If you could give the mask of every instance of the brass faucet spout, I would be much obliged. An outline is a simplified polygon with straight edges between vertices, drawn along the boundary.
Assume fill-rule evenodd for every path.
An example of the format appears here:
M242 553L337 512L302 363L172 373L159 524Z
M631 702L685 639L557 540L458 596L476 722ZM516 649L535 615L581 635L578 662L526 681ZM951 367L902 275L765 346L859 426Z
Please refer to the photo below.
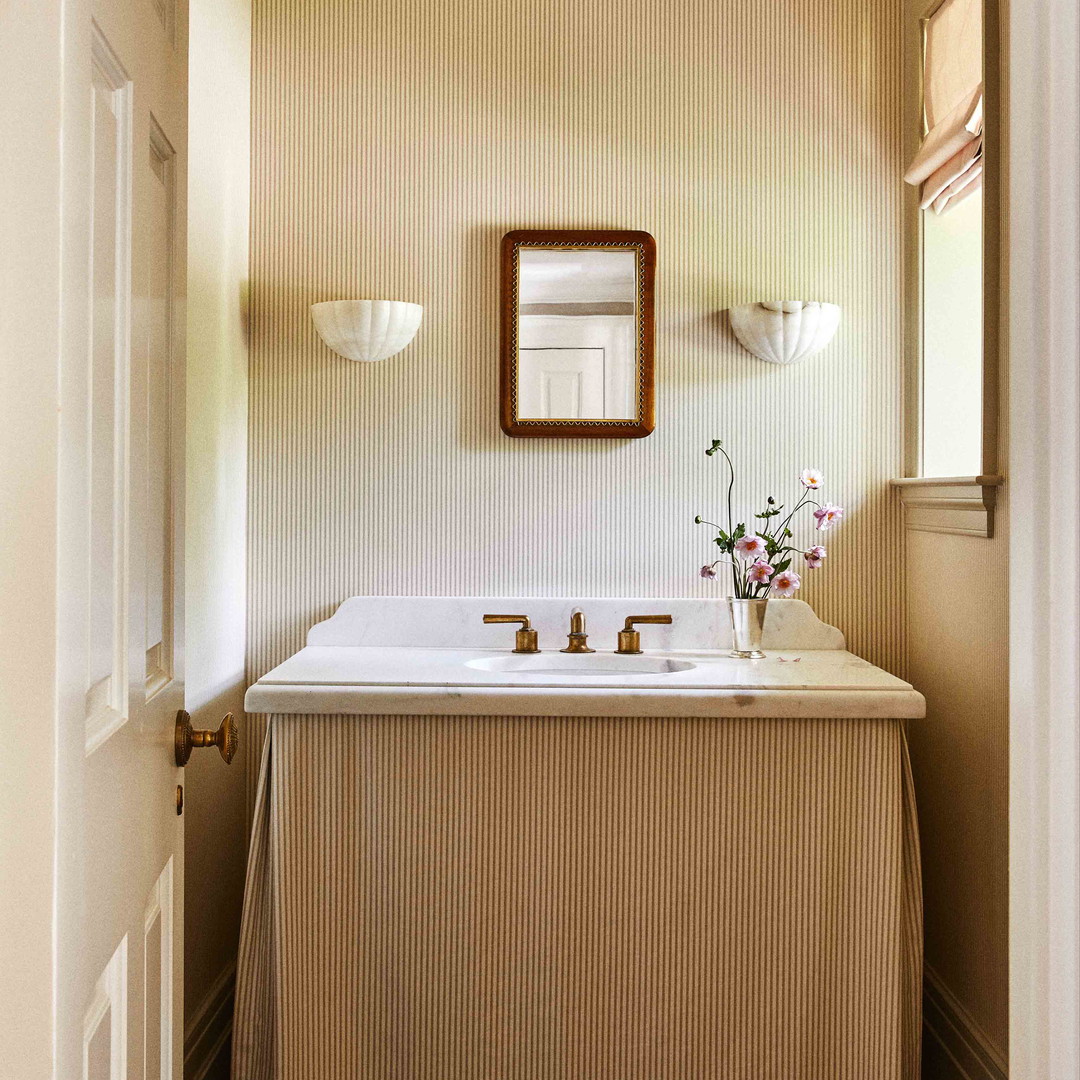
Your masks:
M560 651L566 653L591 653L596 651L588 647L585 618L583 611L579 608L574 608L570 617L570 628L567 647Z

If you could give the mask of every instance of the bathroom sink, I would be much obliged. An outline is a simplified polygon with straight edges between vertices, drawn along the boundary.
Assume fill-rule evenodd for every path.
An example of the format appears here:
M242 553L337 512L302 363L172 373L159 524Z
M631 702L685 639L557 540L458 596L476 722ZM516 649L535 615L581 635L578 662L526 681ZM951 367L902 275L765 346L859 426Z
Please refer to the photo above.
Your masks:
M673 598L403 597L381 596L346 599L333 617L311 628L305 648L263 675L245 694L248 712L284 715L586 717L800 717L913 718L925 716L925 701L910 685L846 651L843 634L821 622L806 603L793 599L770 603L765 660L750 662L730 658L729 615L721 598ZM642 635L645 653L612 651L629 637L625 621L640 613L673 620L648 624ZM528 617L544 652L514 653L517 628ZM563 641L579 642L588 633L595 653L561 653ZM484 614L505 612L506 627L485 623Z
M644 655L620 655L612 653L570 654L553 652L533 655L514 655L485 658L467 661L465 666L479 670L520 674L539 674L544 675L567 674L588 676L631 675L635 674L646 675L667 674L689 670L697 666L692 662L664 657Z

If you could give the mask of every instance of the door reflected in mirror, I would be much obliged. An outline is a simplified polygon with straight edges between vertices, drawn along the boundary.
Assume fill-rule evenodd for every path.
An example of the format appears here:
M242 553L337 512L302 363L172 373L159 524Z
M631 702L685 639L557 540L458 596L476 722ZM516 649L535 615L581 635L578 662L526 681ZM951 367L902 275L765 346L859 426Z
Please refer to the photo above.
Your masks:
M644 437L653 429L652 339L654 244L649 234L638 232L519 232L508 233L503 242L503 319L502 420L505 433L518 437Z

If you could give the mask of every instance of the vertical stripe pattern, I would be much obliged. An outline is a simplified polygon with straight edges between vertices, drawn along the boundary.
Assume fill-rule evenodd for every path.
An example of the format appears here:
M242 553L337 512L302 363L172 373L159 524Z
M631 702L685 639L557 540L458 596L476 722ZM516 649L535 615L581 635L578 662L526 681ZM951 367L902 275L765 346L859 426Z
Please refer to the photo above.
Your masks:
M275 717L256 821L238 994L234 1072L238 1080L614 1080L722 1077L726 1080L915 1080L917 1073L922 920L916 830L903 728L900 721L341 717Z
M253 680L301 646L306 629L351 594L708 596L716 587L695 576L712 549L694 514L715 515L723 502L720 465L701 451L722 436L742 467L736 510L790 491L804 464L825 470L828 497L849 509L823 572L805 575L805 598L873 663L902 668L901 529L886 482L901 471L900 12L899 0L548 0L254 0L248 676ZM899 725L850 721L600 721L370 717L278 719L253 841L237 1042L237 1077L493 1080L912 1077L917 1033L918 883ZM498 241L507 229L532 227L644 228L657 238L657 432L639 442L509 440L498 431ZM757 362L734 342L721 309L752 300L789 297L835 301L844 309L840 331L824 354L788 369ZM311 302L345 297L400 298L425 305L424 323L407 351L379 365L350 364L327 351L309 320ZM251 1042L258 1016L272 1017L273 1047Z
M350 595L714 596L719 588L696 574L716 550L693 516L723 512L722 464L702 453L713 437L724 437L741 469L736 511L749 514L770 494L791 498L804 465L824 470L828 498L848 508L823 571L806 574L803 596L864 657L901 675L903 625L900 598L902 531L886 481L901 473L900 0L606 0L254 0L251 294L249 676L252 681L302 646L305 630ZM644 440L513 440L501 434L498 421L498 249L504 231L527 227L645 229L657 238L657 430ZM821 355L789 369L763 363L741 350L723 309L752 300L790 297L834 301L844 309L836 339ZM351 297L394 298L422 303L425 317L414 342L399 355L376 365L346 362L321 343L308 314L311 302Z

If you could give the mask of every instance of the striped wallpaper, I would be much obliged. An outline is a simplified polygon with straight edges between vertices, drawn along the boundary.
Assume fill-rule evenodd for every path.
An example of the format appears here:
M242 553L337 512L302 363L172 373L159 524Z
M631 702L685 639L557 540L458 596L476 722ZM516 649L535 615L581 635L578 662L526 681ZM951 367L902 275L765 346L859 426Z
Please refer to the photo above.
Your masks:
M252 359L250 437L249 677L255 678L302 645L304 632L350 594L713 595L696 570L714 551L693 517L721 506L720 463L702 454L712 437L724 437L741 467L740 503L788 494L805 464L824 469L828 496L848 508L849 518L831 538L828 564L803 593L823 619L844 629L852 649L896 672L902 662L901 531L886 481L901 472L899 0L364 0L255 0L253 34ZM639 442L511 440L500 433L497 414L498 243L509 228L542 227L643 228L657 238L657 431ZM823 354L791 370L761 363L735 344L722 311L735 303L780 296L835 301L844 309L838 337ZM344 362L321 344L308 315L311 302L344 297L400 298L424 305L424 324L406 352L374 366Z

